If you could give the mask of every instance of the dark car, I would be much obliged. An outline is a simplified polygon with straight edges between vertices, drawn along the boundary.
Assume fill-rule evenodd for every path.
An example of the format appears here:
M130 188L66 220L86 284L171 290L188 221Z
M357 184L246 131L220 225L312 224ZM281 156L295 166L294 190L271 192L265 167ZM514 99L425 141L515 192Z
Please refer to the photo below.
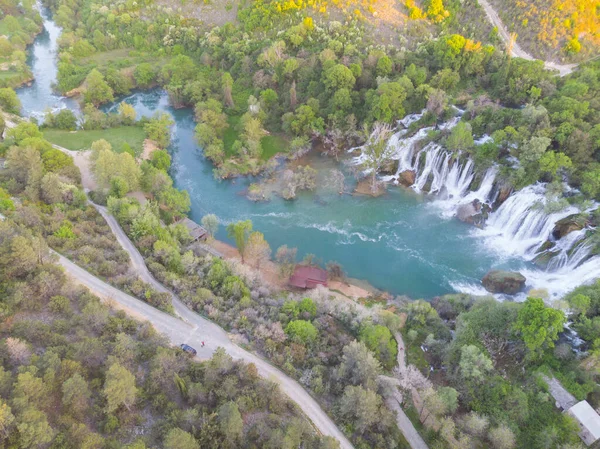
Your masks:
M193 356L196 356L197 354L197 350L192 347L186 344L181 344L180 346L182 350Z

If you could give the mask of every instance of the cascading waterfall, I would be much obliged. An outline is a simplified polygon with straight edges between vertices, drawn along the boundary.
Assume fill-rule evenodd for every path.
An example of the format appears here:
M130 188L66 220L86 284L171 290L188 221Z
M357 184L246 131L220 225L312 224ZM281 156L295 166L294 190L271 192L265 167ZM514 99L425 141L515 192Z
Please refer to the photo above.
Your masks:
M397 123L403 128L391 136L387 144L391 159L397 161L398 165L395 174L381 177L381 181L397 183L407 180L402 174L409 171L414 173L414 182L411 187L414 191L437 196L432 204L438 207L443 217L450 218L455 216L460 206L475 202L493 204L498 193L494 188L498 169L494 165L484 173L476 190L470 190L476 175L473 161L469 158L463 158L432 141L419 149L420 144L434 128L426 126L407 138L408 127L422 117L423 113L409 115ZM542 183L526 187L508 197L496 211L490 213L483 229L472 230L475 236L482 239L485 245L498 254L502 260L516 257L528 262L533 260L540 252L542 245L549 240L557 221L581 211L570 205L559 211L547 211L550 201L546 196L546 186ZM577 286L600 277L600 256L591 256L592 247L584 242L588 228L568 234L554 244L550 251L552 255L545 270L528 268L521 270L528 280L528 288L545 288L556 298ZM460 120L460 115L439 126L440 130L451 130ZM470 285L456 285L457 290L481 293L481 287ZM351 163L358 165L364 162L364 153L353 159ZM489 136L484 136L474 142L479 146L489 141Z
M558 212L546 212L545 208L549 201L545 196L546 188L544 184L534 184L526 187L510 196L497 210L490 214L485 227L486 228L478 232L486 237L491 247L503 255L518 256L527 260L533 260L541 246L548 240L557 221L580 211L571 205Z

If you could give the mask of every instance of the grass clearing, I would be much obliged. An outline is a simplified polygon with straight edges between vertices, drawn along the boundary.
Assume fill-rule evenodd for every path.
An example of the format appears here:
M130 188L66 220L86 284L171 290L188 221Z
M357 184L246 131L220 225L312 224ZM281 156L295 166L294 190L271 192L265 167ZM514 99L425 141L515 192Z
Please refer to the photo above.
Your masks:
M128 143L137 154L141 153L143 146L143 142L146 136L143 128L135 126L123 126L104 130L81 130L73 132L69 131L53 129L43 129L44 138L55 144L74 151L84 150L89 148L93 142L102 139L107 140L112 146L115 151L119 152L124 143Z
M269 135L262 138L261 142L263 150L261 157L264 161L268 160L278 153L283 153L287 152L288 148L286 139L279 135Z
M223 140L226 157L234 156L233 145L236 140L239 140L239 133L237 128L241 120L241 115L235 115L233 116L228 116L228 121L229 127L225 131L223 135Z

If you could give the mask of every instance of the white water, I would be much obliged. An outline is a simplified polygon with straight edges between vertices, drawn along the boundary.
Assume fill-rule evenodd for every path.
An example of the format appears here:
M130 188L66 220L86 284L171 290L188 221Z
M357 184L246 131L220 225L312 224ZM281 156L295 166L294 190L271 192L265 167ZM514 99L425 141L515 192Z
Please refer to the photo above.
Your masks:
M485 247L497 255L499 262L516 257L524 261L522 272L527 277L527 289L547 289L551 298L559 298L579 285L591 282L600 276L600 256L591 256L591 247L582 242L589 230L574 231L556 242L549 251L553 254L545 270L535 268L531 262L539 253L542 245L548 240L553 240L552 233L557 221L581 211L575 207L569 205L562 210L549 212L545 210L551 200L547 198L545 184L536 184L515 192L495 211L490 214L484 228L472 230L472 236L480 240ZM477 189L470 190L476 175L472 159L460 158L460 153L454 153L431 141L417 151L422 142L434 128L428 127L418 130L413 136L405 138L408 126L421 118L422 114L413 114L398 122L402 128L390 137L387 148L392 159L399 162L395 175L381 177L382 181L398 184L403 172L414 171L416 179L411 188L417 192L436 196L434 204L444 217L453 218L460 206L477 200L482 203L493 204L496 198L495 182L498 171L497 167L492 167L485 172ZM486 293L481 285L455 283L453 287L458 291L480 295ZM461 120L458 116L441 125L438 129L449 130ZM351 160L353 164L359 165L364 162L364 153ZM475 144L482 144L489 141L489 137L485 136L477 140Z

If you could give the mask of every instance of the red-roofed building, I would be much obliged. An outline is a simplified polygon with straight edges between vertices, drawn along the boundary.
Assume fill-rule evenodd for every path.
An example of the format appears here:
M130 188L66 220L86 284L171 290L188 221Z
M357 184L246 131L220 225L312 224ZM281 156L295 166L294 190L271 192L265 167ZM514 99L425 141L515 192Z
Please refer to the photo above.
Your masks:
M300 288L314 288L318 285L327 286L327 271L317 267L297 265L295 270L289 281L289 285Z

